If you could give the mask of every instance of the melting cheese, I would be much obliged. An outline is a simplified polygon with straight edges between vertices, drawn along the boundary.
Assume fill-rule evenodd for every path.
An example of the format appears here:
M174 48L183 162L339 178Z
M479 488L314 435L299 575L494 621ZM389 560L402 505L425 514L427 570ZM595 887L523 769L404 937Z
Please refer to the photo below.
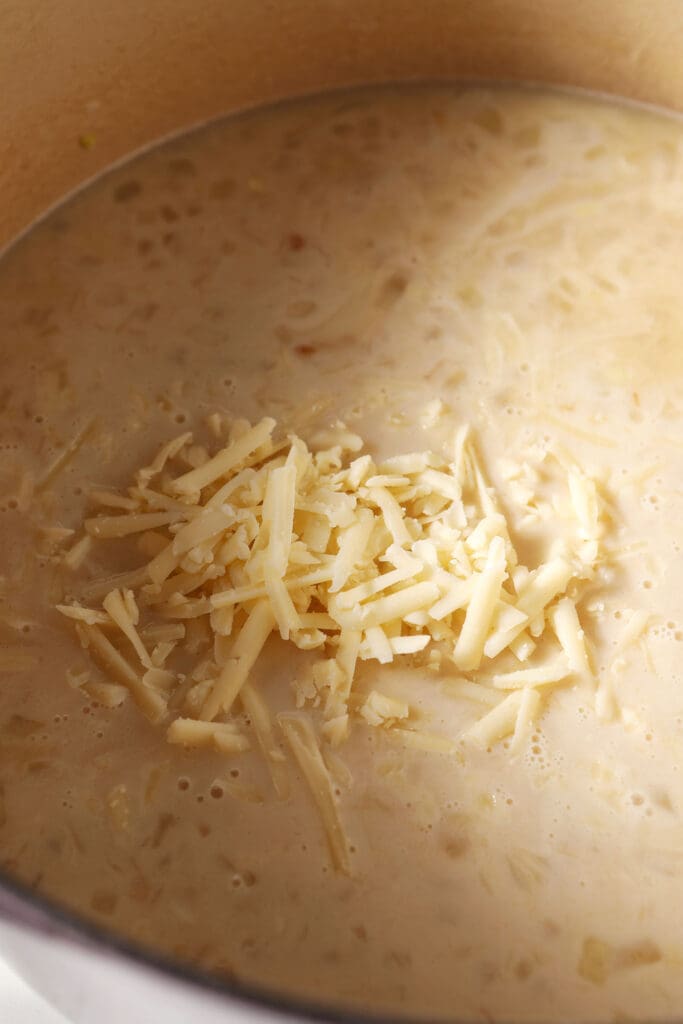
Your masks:
M599 489L573 462L567 469L567 503L575 515L573 548L557 522L557 553L536 567L521 565L498 497L488 483L469 428L460 429L453 440L454 460L428 451L393 456L379 467L365 454L345 464L343 452L358 452L363 444L339 423L332 433L343 440L313 454L300 437L274 442L275 421L266 418L254 427L241 421L232 425L229 444L212 456L185 434L164 446L150 465L139 470L127 494L113 501L105 491L100 504L121 511L88 519L85 528L88 541L154 534L152 561L103 593L102 611L74 603L57 607L81 628L84 643L113 678L112 704L127 691L152 722L176 715L167 730L168 742L207 746L236 755L250 746L234 715L241 709L248 715L279 795L288 793L286 766L267 706L250 676L273 631L303 651L320 652L320 658L296 684L297 704L317 709L315 718L279 718L287 743L309 782L325 824L333 857L339 870L349 871L348 855L315 732L333 747L345 742L354 721L393 732L407 744L451 754L458 746L411 723L408 703L376 691L356 693L358 660L388 665L400 657L425 658L436 667L446 654L463 675L451 689L481 707L480 719L463 732L462 740L486 746L512 734L510 750L519 751L542 707L542 695L560 683L590 678L588 658L574 599L566 594L592 575L602 529ZM174 665L193 651L193 636L212 637L212 646L187 679ZM132 648L144 672L136 671L102 628L115 629ZM541 640L546 650L539 662L510 671L506 658L526 662ZM179 476L169 476L176 462L194 467ZM604 686L597 697L600 714L606 715ZM97 594L96 584L83 588Z

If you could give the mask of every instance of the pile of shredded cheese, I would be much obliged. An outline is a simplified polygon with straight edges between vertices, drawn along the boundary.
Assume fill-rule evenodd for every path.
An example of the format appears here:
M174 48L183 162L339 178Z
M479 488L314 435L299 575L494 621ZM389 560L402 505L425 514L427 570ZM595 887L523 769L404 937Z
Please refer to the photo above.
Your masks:
M362 694L354 688L360 660L386 664L403 657L432 668L450 667L457 692L477 702L483 713L461 738L486 747L507 736L513 751L523 743L549 689L567 680L591 679L589 658L575 603L581 582L594 577L603 525L598 487L568 458L560 461L567 486L564 512L535 494L530 466L512 463L505 472L523 516L563 519L571 528L560 531L547 559L533 568L520 564L501 505L487 481L468 427L457 430L448 453L417 451L374 462L359 437L340 424L317 439L314 452L297 435L274 441L275 421L224 423L218 414L208 420L216 436L227 433L226 444L213 456L187 432L164 446L150 465L140 469L126 493L95 490L90 496L103 512L85 521L84 531L63 557L72 570L84 563L94 543L134 537L149 561L128 574L85 584L79 602L57 606L74 621L83 645L114 682L88 683L90 695L112 707L129 695L153 723L167 722L168 741L236 754L250 747L246 715L266 758L278 793L286 793L286 767L270 710L250 676L271 633L319 657L304 671L291 659L297 706L317 709L314 718L301 711L278 715L281 731L311 785L324 818L338 867L348 865L320 743L343 744L354 719L399 733L409 744L435 750L455 750L454 741L421 732L410 705L374 690Z

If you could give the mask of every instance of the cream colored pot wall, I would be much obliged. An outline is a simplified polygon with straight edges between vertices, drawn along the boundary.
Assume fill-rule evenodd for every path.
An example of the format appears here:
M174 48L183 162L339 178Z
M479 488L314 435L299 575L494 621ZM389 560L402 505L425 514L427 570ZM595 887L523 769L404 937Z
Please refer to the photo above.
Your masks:
M654 103L683 107L683 0L363 0L52 0L0 0L0 247L62 197L108 165L155 140L231 110L287 96L358 83L410 78L488 77L566 83L623 94Z

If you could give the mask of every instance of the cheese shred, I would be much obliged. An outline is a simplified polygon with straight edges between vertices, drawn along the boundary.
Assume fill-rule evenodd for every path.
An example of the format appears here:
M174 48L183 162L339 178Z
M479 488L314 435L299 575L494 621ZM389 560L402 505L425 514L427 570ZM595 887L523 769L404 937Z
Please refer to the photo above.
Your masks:
M293 713L279 715L278 720L285 737L309 787L322 819L333 862L338 871L347 875L351 875L351 866L349 844L339 816L332 782L318 743L312 721L308 716Z

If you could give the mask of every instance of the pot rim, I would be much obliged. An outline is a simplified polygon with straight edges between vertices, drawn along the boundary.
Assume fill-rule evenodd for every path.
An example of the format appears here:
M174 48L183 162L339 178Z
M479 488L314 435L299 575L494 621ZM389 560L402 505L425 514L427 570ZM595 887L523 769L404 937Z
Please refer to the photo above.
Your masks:
M41 894L0 867L0 927L5 923L39 933L49 939L60 939L87 952L100 952L151 971L187 986L213 994L227 1002L238 1001L253 1011L269 1010L284 1019L332 1024L435 1024L437 1019L339 1008L332 1004L286 994L266 985L251 984L191 965L136 942L68 907L57 898ZM169 143L227 119L239 118L263 107L269 108L298 103L320 95L396 88L453 87L472 89L489 87L540 90L573 94L603 102L625 104L654 114L683 120L683 112L661 103L630 98L622 93L538 79L492 78L486 75L439 77L426 76L360 81L327 89L306 91L262 103L257 101L170 132L130 151L82 181L51 204L0 248L0 260L6 258L41 223L83 191L118 169ZM452 1024L467 1024L467 1018L448 1018Z
M88 952L104 953L166 976L184 985L204 990L230 1001L239 1001L251 1010L270 1010L284 1019L332 1024L404 1024L429 1024L429 1018L378 1014L337 1008L333 1005L281 993L272 988L221 977L218 973L192 966L137 943L67 907L56 899L42 895L0 869L0 927L5 923L42 934L45 938L63 940Z

